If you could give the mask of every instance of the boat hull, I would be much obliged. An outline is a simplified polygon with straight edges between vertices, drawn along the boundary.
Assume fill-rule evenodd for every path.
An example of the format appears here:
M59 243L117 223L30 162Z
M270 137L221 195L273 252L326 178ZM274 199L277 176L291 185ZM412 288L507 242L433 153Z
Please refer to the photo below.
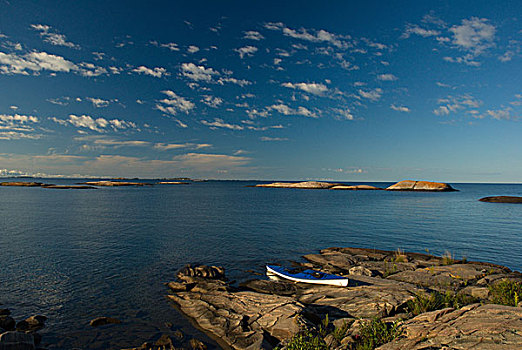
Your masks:
M310 270L306 270L302 272L294 274L287 271L282 267L270 265L266 265L267 275L270 277L277 276L275 277L286 279L294 282L326 285L346 287L348 285L349 279L339 276L327 274L316 271Z

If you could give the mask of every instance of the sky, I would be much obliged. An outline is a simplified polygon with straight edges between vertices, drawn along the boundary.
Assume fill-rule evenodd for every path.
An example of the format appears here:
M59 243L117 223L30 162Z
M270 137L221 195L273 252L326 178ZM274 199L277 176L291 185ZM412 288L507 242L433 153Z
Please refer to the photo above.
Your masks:
M409 179L454 182L522 182L522 4L518 1L132 1L0 1L0 176L131 177L154 178L185 177L219 179L394 181Z

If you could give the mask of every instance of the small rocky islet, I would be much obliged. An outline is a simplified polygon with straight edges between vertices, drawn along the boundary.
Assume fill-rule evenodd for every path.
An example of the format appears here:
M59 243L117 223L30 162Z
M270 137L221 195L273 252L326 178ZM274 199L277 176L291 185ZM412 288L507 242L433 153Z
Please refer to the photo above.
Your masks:
M313 181L309 181L294 183L282 182L278 182L267 184L259 184L254 187L277 188L315 189L347 190L376 190L399 191L414 191L447 192L458 191L446 183L423 181L404 180L396 183L386 188L381 188L368 185L348 185L333 183Z
M168 297L177 309L224 348L237 349L270 349L276 347L294 349L292 341L306 330L318 330L327 318L331 324L320 340L318 349L359 349L362 328L373 320L397 326L400 331L397 338L374 347L382 350L409 349L507 349L522 348L522 303L515 298L516 306L499 305L497 287L510 282L522 291L522 274L503 266L487 263L456 260L448 254L442 257L426 254L358 248L327 248L316 254L304 255L306 262L294 263L295 268L307 268L348 277L351 283L346 288L257 279L235 284L227 281L224 268L212 266L186 266L177 273L178 280L167 284L170 290ZM431 308L427 307L434 300L440 303Z

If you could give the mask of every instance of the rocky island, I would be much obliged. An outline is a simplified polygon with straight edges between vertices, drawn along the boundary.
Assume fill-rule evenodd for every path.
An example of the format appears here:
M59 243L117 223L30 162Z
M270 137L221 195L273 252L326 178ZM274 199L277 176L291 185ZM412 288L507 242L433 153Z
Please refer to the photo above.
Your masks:
M278 188L316 189L348 190L383 190L383 188L367 185L348 185L325 182L311 181L304 182L291 183L285 182L278 182L267 184L258 184L253 187ZM445 192L458 191L450 185L446 183L423 181L404 180L396 183L386 188L385 190L392 191L417 191L440 192Z
M522 203L522 197L514 196L493 196L491 197L485 197L478 200L482 202L497 203Z
M449 184L436 182L423 181L403 180L385 189L391 191L424 191L445 192L458 191L453 188Z
M209 266L187 266L178 272L178 280L167 284L171 292L168 297L178 309L224 348L237 349L270 349L276 347L296 349L313 341L317 349L466 349L472 347L478 349L513 349L522 347L522 304L515 293L522 293L522 274L499 265L455 259L449 254L439 257L434 255L358 248L330 248L303 257L307 262L294 263L295 268L307 268L348 277L351 283L346 288L257 279L246 281L237 285L226 281L224 268Z

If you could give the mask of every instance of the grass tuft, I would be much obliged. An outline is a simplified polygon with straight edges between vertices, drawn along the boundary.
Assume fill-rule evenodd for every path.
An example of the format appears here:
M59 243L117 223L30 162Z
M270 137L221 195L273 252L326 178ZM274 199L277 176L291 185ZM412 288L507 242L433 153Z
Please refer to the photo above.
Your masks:
M356 343L355 350L372 350L399 337L403 331L399 321L396 321L392 323L384 323L380 318L375 318L362 324L359 334L356 338Z
M442 255L442 262L441 260L442 265L451 265L455 263L455 260L451 252L447 251Z
M522 296L522 283L509 280L503 280L499 282L489 286L489 288L491 295L491 299L493 303L498 304L510 306L518 306L521 300Z
M449 291L443 294L437 291L428 294L427 293L417 294L415 299L408 301L407 306L407 310L415 316L426 312L433 311L449 307L457 309L469 304L477 302L477 299L471 296L463 294L457 294Z

